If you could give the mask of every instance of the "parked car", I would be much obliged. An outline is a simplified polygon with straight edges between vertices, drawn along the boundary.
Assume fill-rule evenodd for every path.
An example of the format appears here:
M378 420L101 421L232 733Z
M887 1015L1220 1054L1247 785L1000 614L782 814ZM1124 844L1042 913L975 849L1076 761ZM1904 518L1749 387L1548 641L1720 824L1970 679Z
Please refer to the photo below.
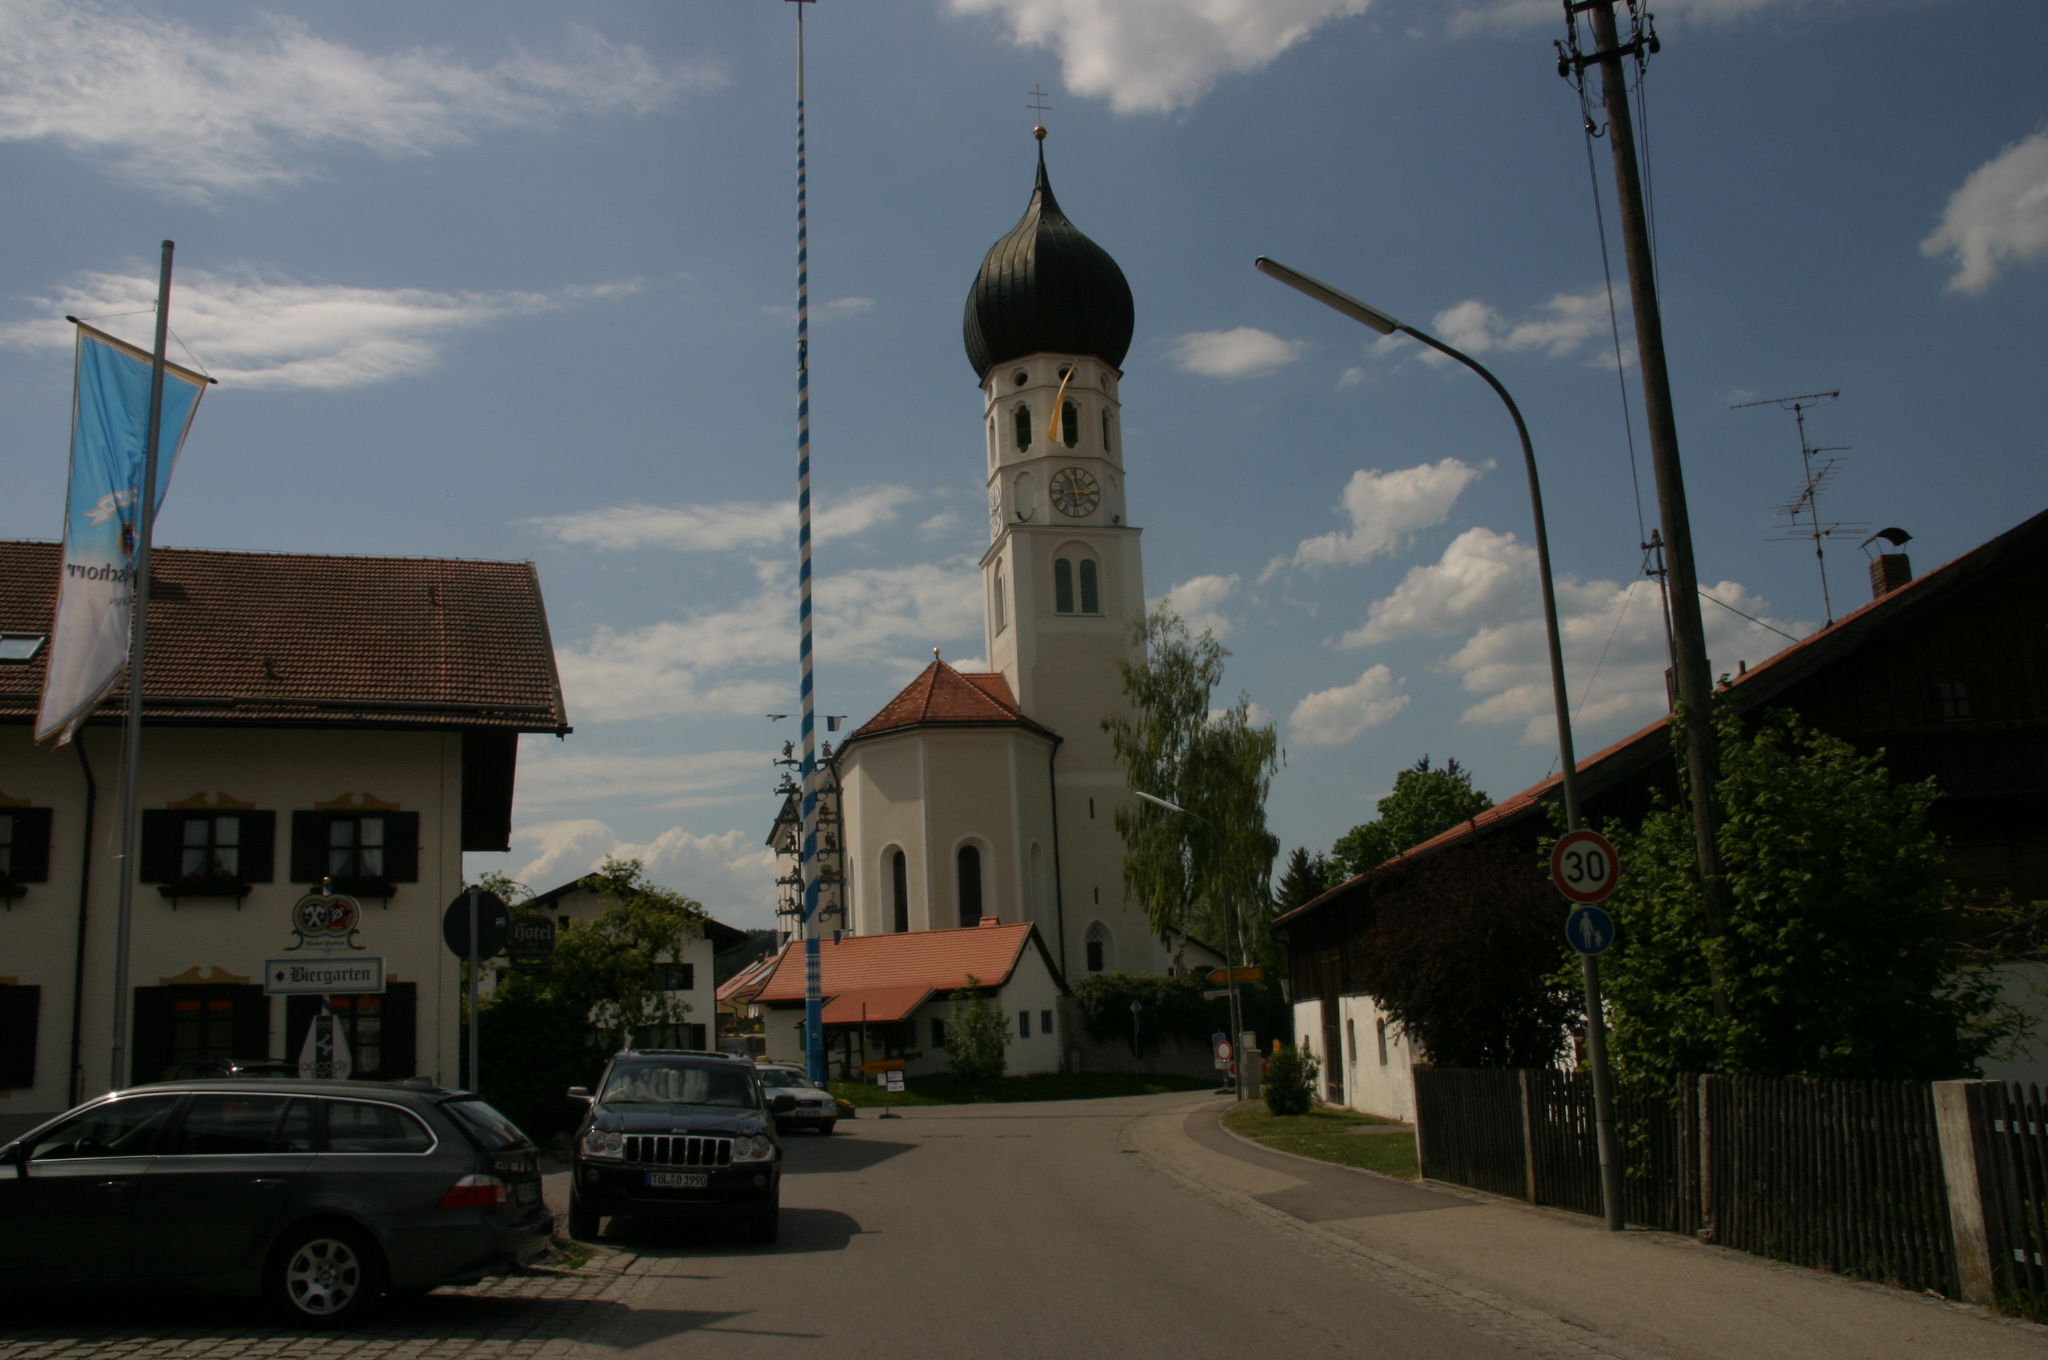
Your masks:
M262 1077L269 1078L296 1079L300 1076L298 1064L284 1061L231 1058L216 1058L171 1065L163 1071L160 1081L183 1081L233 1077L238 1078Z
M786 1113L776 1116L778 1131L786 1134L795 1128L811 1128L822 1134L831 1134L841 1113L840 1102L814 1083L797 1067L779 1064L759 1064L758 1069L763 1085L773 1094L786 1092L794 1097L794 1106Z
M596 1090L570 1087L569 1096L590 1103L573 1145L569 1229L572 1238L595 1239L606 1216L679 1221L738 1221L755 1241L775 1241L779 1228L779 1181L782 1152L774 1121L794 1109L795 1097L787 1092L768 1093L752 1060L741 1056L682 1050L626 1050L612 1057Z
M547 1250L554 1220L542 1201L537 1149L513 1123L471 1093L437 1089L423 1077L396 1083L229 1078L154 1084L92 1101L0 1147L0 1287L178 1288L263 1296L290 1321L315 1326L351 1325L385 1293L415 1293L504 1271Z

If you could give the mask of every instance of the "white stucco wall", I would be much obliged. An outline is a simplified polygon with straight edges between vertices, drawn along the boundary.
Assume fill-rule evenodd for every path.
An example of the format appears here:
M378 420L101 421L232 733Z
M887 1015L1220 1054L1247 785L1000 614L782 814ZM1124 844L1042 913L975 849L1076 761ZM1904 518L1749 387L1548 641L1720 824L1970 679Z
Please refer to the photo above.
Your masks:
M1330 1074L1333 1061L1343 1080L1343 1107L1411 1123L1415 1114L1413 1068L1416 1060L1413 1044L1397 1024L1382 1012L1370 996L1357 995L1338 998L1338 1019L1342 1051L1333 1056L1324 1052L1322 1006L1321 1000L1299 1002L1295 1008L1295 1029L1323 1064L1324 1078ZM1385 1038L1384 1063L1380 1041L1382 1032Z

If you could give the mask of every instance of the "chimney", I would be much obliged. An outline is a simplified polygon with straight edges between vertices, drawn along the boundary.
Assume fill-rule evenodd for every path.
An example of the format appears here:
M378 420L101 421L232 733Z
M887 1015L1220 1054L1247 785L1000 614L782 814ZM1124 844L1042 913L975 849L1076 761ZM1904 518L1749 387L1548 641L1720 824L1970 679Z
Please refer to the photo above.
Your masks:
M1873 599L1879 599L1913 580L1910 562L1902 547L1913 537L1901 528L1887 527L1870 536L1862 545L1867 550L1872 543L1882 541L1890 547L1890 551L1881 551L1871 558L1869 568Z
M1002 925L1000 916L996 915L985 915L980 917L978 923L979 927L993 927Z

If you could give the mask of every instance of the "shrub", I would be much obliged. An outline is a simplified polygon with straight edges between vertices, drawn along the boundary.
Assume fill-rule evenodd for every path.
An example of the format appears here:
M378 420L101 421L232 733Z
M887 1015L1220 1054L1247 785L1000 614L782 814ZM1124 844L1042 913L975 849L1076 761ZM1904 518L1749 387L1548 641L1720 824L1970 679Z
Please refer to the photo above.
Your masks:
M1269 1111L1275 1116L1297 1116L1309 1113L1313 1105L1320 1064L1313 1053L1290 1044L1280 1044L1266 1062L1263 1093Z
M1006 1048L1010 1035L1006 1014L988 1002L980 988L980 980L971 974L966 978L970 986L953 992L951 998L956 1004L944 1047L951 1056L951 1070L954 1075L968 1079L994 1079L1003 1076L1006 1065Z

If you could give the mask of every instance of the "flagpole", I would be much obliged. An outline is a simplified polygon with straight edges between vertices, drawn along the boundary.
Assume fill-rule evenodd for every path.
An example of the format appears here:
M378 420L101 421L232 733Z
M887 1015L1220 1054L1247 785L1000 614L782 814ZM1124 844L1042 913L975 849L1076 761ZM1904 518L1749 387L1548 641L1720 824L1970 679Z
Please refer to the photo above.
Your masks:
M821 891L817 873L817 772L814 705L808 339L807 191L803 20L805 0L797 0L797 58L798 400L800 691L802 764L801 841L802 926L804 931L806 1068L809 1079L822 1085L826 1079L820 972L820 948L815 920Z
M122 846L116 926L113 1010L109 1089L120 1090L130 1076L125 1040L129 1021L129 978L134 894L137 880L140 830L139 794L144 668L146 654L151 555L164 386L168 315L174 243L165 239L162 249L144 462L133 578L131 582L131 636L128 669L128 708L124 734L121 801Z

